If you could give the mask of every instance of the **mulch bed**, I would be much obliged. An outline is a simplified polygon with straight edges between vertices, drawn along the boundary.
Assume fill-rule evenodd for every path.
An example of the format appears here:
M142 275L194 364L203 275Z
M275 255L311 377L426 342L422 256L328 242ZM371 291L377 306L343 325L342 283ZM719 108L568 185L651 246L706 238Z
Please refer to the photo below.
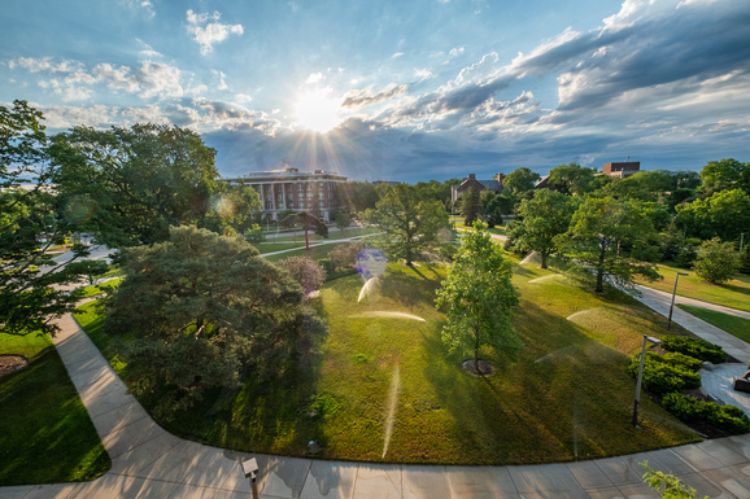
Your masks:
M21 369L22 369L28 365L28 361L25 357L18 355L0 355L0 378L13 373Z
M485 360L481 359L476 363L475 363L474 359L468 359L462 362L462 369L466 372L474 376L489 376L495 373L495 369L492 364Z

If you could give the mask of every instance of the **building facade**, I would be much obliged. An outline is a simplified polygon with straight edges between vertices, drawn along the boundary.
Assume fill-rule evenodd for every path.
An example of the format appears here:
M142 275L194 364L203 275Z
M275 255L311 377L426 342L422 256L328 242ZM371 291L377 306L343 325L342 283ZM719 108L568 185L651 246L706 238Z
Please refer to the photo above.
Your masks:
M471 173L460 184L451 186L451 205L455 208L456 204L463 194L470 189L474 189L479 192L486 190L489 190L493 192L500 192L502 189L502 182L503 176L500 174L496 175L494 179L490 180L477 180L475 174Z
M278 220L281 213L291 211L304 211L316 214L324 221L331 221L335 211L338 207L337 190L337 185L347 182L347 178L338 174L321 170L307 171L301 171L297 168L287 166L283 169L257 172L250 172L246 176L224 179L229 185L246 185L254 188L259 194L263 209L263 215L269 217L273 220Z
M640 162L634 162L615 162L605 163L602 169L602 173L608 176L624 178L634 174L640 171Z

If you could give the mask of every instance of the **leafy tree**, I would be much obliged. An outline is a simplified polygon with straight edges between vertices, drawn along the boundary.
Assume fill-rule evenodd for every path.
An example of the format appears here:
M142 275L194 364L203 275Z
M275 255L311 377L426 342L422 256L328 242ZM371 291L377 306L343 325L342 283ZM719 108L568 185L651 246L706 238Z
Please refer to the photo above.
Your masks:
M715 284L719 284L725 282L734 276L739 270L741 262L739 252L735 250L733 242L723 242L718 238L713 238L702 243L698 249L696 259L694 263L694 269L699 276L706 280Z
M205 145L197 133L177 127L146 124L126 128L114 127L108 130L79 127L55 137L50 149L53 164L58 167L52 180L56 183L60 199L64 204L67 219L96 234L98 241L113 247L123 247L156 242L168 238L169 226L202 221L209 209L211 196L216 190L218 173L214 164L215 151Z
M67 265L67 270L71 271L75 274L85 276L89 284L93 285L97 277L100 276L108 271L110 266L105 260L82 260L78 261L73 261Z
M338 210L335 215L334 220L338 229L342 230L350 226L352 221L352 215L348 211L342 210Z
M617 200L611 197L597 197L589 196L582 202L573 215L568 232L559 238L559 244L578 262L595 273L596 281L595 291L603 292L605 278L610 278L620 285L626 286L631 284L634 276L639 275L652 279L658 278L654 264L644 260L653 259L658 253L657 234L641 203L631 200Z
M339 207L342 209L358 213L374 207L378 200L379 196L376 186L372 183L359 181L348 181L350 182L336 184L336 196Z
M478 217L481 209L480 194L478 190L474 188L470 188L462 195L462 213L464 216L464 221L465 225L470 226Z
M575 163L571 163L558 166L552 169L549 175L548 184L551 188L566 194L577 195L583 195L593 191L600 186L600 182L596 177L596 169L583 167Z
M481 218L491 227L498 225L502 225L504 215L512 214L515 201L511 195L503 192L498 193L487 190L481 193Z
M305 242L305 249L310 250L309 239L309 231L313 230L317 234L323 237L328 237L328 229L324 222L321 221L319 217L307 212L292 212L284 217L281 221L282 225L289 226L301 226L304 232Z
M511 315L513 307L518 304L518 295L511 283L511 266L505 259L499 247L493 243L484 223L476 221L472 229L465 234L446 278L437 292L436 306L445 310L448 320L442 331L442 339L451 352L464 349L473 351L474 365L475 372L479 373L479 352L482 344L489 344L500 350L516 351L522 343L511 326Z
M447 211L439 201L421 199L419 193L415 187L404 184L384 185L380 194L380 198L374 209L369 210L364 214L367 220L381 227L385 233L385 237L381 238L379 243L392 258L404 258L409 266L424 251L441 245L441 230L447 230L449 224Z
M719 191L704 199L697 199L689 203L677 206L677 223L690 235L705 239L717 236L724 240L737 240L742 232L746 232L750 224L750 195L739 188Z
M512 193L518 195L522 195L534 189L536 182L540 180L540 175L526 167L520 167L507 175L503 180L503 186Z
M745 193L750 194L750 163L742 163L734 159L724 159L719 161L713 161L704 166L701 172L702 185L701 189L704 193L709 195L723 190L742 189Z
M222 183L216 186L210 208L206 215L202 225L216 232L228 235L242 235L253 228L262 207L260 196L254 188L244 185L229 185Z
M292 256L280 261L279 266L287 271L300 285L306 295L320 289L325 281L326 276L322 267L314 260L308 257L300 256Z
M672 172L664 171L640 171L625 178L617 180L607 186L607 190L615 197L621 198L625 197L647 201L658 201L677 188L676 182L676 178Z
M78 295L66 292L57 286L78 279L79 271L67 264L85 255L87 250L82 246L74 246L71 258L57 263L49 252L51 246L62 243L66 235L74 229L59 216L60 208L58 196L53 195L50 180L54 173L46 153L47 141L42 113L22 101L16 100L11 107L0 106L0 333L25 334L37 331L53 333L57 330L52 319L72 309Z
M521 224L520 238L523 244L530 249L535 251L541 256L541 267L547 269L548 258L556 248L556 237L566 232L575 208L572 198L559 192L546 189L542 189L535 192L533 198L521 201L518 212L521 218Z
M245 378L261 382L281 376L295 368L296 362L306 355L307 345L325 329L315 312L303 305L303 290L289 274L259 256L255 248L239 238L223 236L191 225L171 228L168 241L128 249L123 252L124 281L106 302L107 316L105 326L112 335L129 334L136 338L134 345L126 354L129 369L138 374L133 390L156 401L155 412L168 417L201 399L210 388L235 389Z

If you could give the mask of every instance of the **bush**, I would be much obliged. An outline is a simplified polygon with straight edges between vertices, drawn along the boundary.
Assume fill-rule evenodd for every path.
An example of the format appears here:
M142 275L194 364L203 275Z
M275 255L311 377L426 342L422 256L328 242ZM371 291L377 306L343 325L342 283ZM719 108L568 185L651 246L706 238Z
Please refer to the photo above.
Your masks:
M696 388L700 387L700 376L696 369L687 368L683 363L680 363L681 359L676 362L674 358L666 359L662 356L648 351L646 358L643 374L643 387L651 393L662 394L680 390ZM632 358L629 368L629 371L632 376L637 376L641 356L637 355Z
M362 243L358 242L350 242L352 243L338 245L330 251L329 256L333 266L333 270L336 272L353 271L356 265L356 259L357 255L364 247Z
M750 421L743 411L733 405L722 405L712 401L703 400L678 393L669 393L663 397L661 403L664 408L681 420L687 422L706 422L725 432L733 434L740 434L750 431Z
M248 242L256 244L261 242L264 240L264 236L262 228L259 224L252 224L243 234L244 237Z
M681 353L704 361L708 361L714 363L720 363L726 361L726 355L722 348L706 341L700 338L680 336L666 336L662 338L662 347L669 351Z
M718 238L714 238L708 241L704 241L698 249L697 256L694 263L694 269L699 276L708 281L717 284L723 283L730 279L739 271L741 262L739 252L735 250L733 242L723 242Z
M302 287L306 295L312 292L320 289L325 280L325 273L322 267L314 260L308 257L300 256L293 256L280 261L279 266L287 270L290 274Z

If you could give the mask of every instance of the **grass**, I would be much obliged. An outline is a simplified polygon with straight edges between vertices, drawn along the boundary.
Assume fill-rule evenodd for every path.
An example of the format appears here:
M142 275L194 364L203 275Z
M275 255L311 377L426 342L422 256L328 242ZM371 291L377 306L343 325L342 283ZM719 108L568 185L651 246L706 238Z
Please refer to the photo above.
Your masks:
M412 269L391 263L378 293L360 304L355 301L363 281L356 275L337 279L324 286L319 304L330 326L319 358L295 376L263 384L247 383L230 399L213 392L198 406L162 424L175 433L218 446L251 451L303 455L311 438L322 443L321 458L400 462L498 464L564 461L635 452L699 440L696 434L644 396L642 403L642 429L634 430L630 424L633 382L626 372L628 357L636 351L643 334L666 335L661 318L619 291L598 297L565 277L541 269L515 266L514 283L521 293L521 302L513 323L526 344L516 359L487 347L482 354L498 368L496 376L475 379L460 369L461 355L448 355L440 339L440 329L444 316L433 307L434 294L446 269L424 265ZM126 382L132 383L139 374L129 371L121 346L130 339L108 336L92 303L77 318ZM390 388L398 365L400 380L392 437L384 457L385 418ZM426 322L358 315L370 311L397 311L420 315Z
M678 295L722 305L741 310L750 311L750 276L738 275L723 285L716 285L702 279L694 271L687 271L689 275L680 277L677 291ZM664 279L652 282L638 281L642 284L663 291L671 293L673 288L676 272L686 270L671 265L659 264L657 269Z
M677 304L678 307L699 318L749 343L750 343L750 320L701 307L682 304Z
M261 253L268 253L288 249L304 247L305 243L304 236L296 235L292 236L285 236L269 240L254 244ZM311 245L323 241L336 241L352 237L365 236L378 232L378 230L373 228L354 228L346 229L341 232L332 232L327 239L312 233L309 236Z
M97 296L103 294L108 290L118 286L122 281L124 277L115 277L99 284L89 285L83 288L83 297L90 297Z
M0 379L0 485L11 485L89 480L100 476L110 468L110 461L68 375L62 362L47 336L32 334L21 337L0 333L0 354L13 354L22 355L30 361L29 366L13 374Z

